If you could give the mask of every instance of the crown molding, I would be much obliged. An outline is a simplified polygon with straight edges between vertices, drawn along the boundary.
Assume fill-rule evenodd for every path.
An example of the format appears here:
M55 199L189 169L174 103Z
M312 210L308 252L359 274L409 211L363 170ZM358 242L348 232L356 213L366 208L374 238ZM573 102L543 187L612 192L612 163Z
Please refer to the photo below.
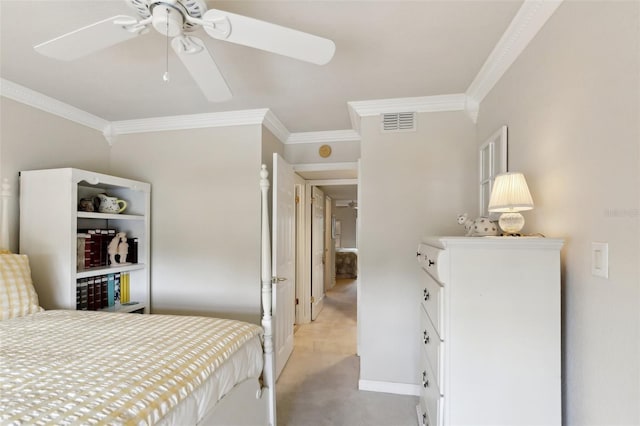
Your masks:
M110 122L115 135L178 130L219 127L262 124L269 109L256 109L254 110L245 110L221 112L174 116L157 117L142 119L118 121Z
M466 104L466 94L450 94L448 95L443 95L416 97L383 99L362 101L347 102L352 125L355 130L359 133L361 118L367 116L373 116L388 113L411 112L431 112L454 111L465 110Z
M306 179L306 183L317 186L321 186L328 185L335 186L358 185L359 181L358 177L353 179Z
M361 138L359 133L352 129L347 129L343 130L327 131L307 132L291 133L284 144L298 144L321 143L355 142L359 142Z
M449 95L443 95L416 97L396 98L362 101L354 101L348 102L348 107L354 110L360 117L377 115L385 113L408 112L426 112L463 110L465 106L465 94L451 94Z
M101 132L109 125L108 121L104 119L77 108L53 98L0 77L0 96L2 96L38 109L61 117Z
M290 136L290 132L271 110L267 110L263 121L263 125L277 137L282 143L286 143L287 140Z
M562 0L525 0L521 7L468 88L465 94L478 106L539 31L562 2ZM477 119L477 110L475 114Z
M347 170L354 171L358 171L358 162L337 162L335 163L308 163L294 164L292 166L295 172L319 171L343 171Z

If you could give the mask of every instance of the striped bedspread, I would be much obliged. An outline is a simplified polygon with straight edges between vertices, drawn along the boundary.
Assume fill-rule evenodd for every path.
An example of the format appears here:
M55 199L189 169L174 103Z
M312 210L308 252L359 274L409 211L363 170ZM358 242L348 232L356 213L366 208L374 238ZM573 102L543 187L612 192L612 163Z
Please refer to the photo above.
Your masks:
M51 424L115 424L152 425L202 383L243 344L263 332L259 326L243 322L201 317L125 314L79 311L47 311L0 322L0 425Z

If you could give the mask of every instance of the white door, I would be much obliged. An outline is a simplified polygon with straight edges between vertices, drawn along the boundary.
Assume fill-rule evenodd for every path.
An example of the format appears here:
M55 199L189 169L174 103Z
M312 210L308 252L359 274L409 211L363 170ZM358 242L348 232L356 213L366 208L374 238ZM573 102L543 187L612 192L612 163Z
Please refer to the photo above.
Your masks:
M314 186L312 192L312 235L311 239L312 251L312 256L311 303L311 319L315 320L323 307L324 287L324 259L325 255L324 246L324 207L325 205L324 194L321 190Z
M272 290L273 300L273 317L274 345L276 372L275 379L279 376L293 350L294 340L293 329L295 318L295 189L293 168L277 154L273 154L273 205L272 244L272 272L274 277Z

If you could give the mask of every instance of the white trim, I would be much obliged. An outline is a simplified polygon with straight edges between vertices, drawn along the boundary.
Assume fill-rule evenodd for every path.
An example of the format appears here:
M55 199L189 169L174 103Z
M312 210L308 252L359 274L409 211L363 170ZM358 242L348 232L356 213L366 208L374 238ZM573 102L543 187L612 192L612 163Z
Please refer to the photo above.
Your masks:
M13 100L41 110L61 117L101 132L109 125L108 121L75 107L13 82L0 77L0 95Z
M405 395L420 396L420 385L389 382L363 380L359 380L358 385L359 390Z
M466 92L469 98L473 99L475 103L480 104L484 98L491 90L543 26L561 3L563 0L525 0L503 35L498 42Z
M317 163L295 164L293 166L294 171L298 172L299 171L303 172L316 171L340 171L351 170L358 171L358 162L337 162L335 163Z
M263 125L275 135L282 143L286 143L287 140L290 136L290 132L271 110L267 109L265 116L264 115Z
M349 107L354 110L360 117L367 116L371 116L385 113L404 112L423 112L446 111L464 110L466 98L464 94L451 94L445 95L400 98L381 99L377 100L359 101L351 101L347 103Z
M360 141L361 138L359 133L352 129L347 129L343 130L325 131L291 133L284 144L295 144L318 143L330 143Z
M320 179L316 180L308 179L305 181L310 184L315 186L332 185L358 185L358 178L352 179Z
M474 124L477 123L477 119L479 114L479 102L472 98L467 96L465 110Z
M269 109L256 109L254 110L245 110L172 116L120 121L115 121L111 123L113 129L112 133L117 135L162 131L233 126L240 125L249 125L262 124Z
M449 95L425 96L421 97L399 98L384 99L363 101L352 101L347 103L351 119L352 125L356 131L359 131L361 118L367 116L372 116L386 113L409 112L427 112L454 111L465 110L467 102L467 98L465 94L451 94Z

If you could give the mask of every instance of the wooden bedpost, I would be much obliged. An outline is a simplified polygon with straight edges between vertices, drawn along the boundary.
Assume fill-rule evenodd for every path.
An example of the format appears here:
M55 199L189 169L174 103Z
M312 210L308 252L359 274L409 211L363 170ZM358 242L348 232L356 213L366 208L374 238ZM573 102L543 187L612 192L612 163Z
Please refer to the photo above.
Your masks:
M0 234L0 249L4 249L9 250L10 246L8 228L9 228L8 221L8 202L10 195L10 185L7 178L4 178L2 182L1 194L1 211Z
M269 420L271 426L276 426L275 369L274 349L272 327L272 287L271 264L271 248L268 195L270 184L268 178L268 173L266 165L262 165L260 173L260 186L262 194L261 200L262 200L261 216L262 220L261 247L261 282L262 308L263 312L262 319L262 326L264 330L264 366L263 377L265 384L268 389L268 400Z

